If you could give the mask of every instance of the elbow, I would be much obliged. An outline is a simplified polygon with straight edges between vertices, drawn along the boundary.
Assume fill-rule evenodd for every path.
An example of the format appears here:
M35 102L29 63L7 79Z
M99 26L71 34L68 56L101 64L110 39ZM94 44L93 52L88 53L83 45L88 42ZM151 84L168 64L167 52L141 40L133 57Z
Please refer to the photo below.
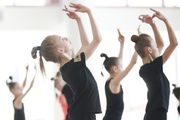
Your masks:
M177 43L176 41L175 46L178 46L178 42Z
M178 45L178 41L175 42L171 44L173 47L177 47Z
M102 41L102 37L99 37L98 40L100 43Z
M96 36L98 37L94 37L94 40L100 43L102 40L103 39L102 36Z
M137 62L137 60L133 62L134 66Z
M163 49L165 45L164 44L163 42L162 44L158 46L159 49Z
M101 44L102 39L93 39L93 41L99 44L100 42Z

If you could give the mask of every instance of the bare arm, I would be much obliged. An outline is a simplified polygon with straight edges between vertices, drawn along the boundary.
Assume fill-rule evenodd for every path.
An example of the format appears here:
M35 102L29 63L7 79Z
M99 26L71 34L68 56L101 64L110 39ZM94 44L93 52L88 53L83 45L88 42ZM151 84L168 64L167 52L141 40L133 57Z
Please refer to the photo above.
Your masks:
M90 43L85 31L84 27L80 18L79 20L77 20L78 27L80 35L81 43L82 45L80 49L77 53L76 55L79 55L83 50L84 52L84 50L89 44Z
M154 23L152 23L151 26L153 30L156 42L157 46L159 50L159 53L160 55L164 46L164 43L162 38L160 34L158 29L157 28L156 24Z
M175 49L177 47L178 43L176 36L173 30L168 21L160 12L153 9L150 9L155 12L153 16L158 18L163 21L164 21L165 24L168 32L169 40L170 44L169 45L166 49L162 56L163 58L163 63L165 63L169 58Z
M164 43L162 38L153 20L153 18L154 16L151 17L150 15L140 15L139 19L143 22L147 23L152 27L154 34L156 43L159 50L159 53L161 53L164 46Z
M22 91L24 89L26 85L27 77L29 66L27 64L26 69L26 73L24 81L23 80Z
M136 52L135 51L130 62L126 69L121 72L121 73L114 77L112 81L111 82L112 85L115 86L119 86L120 81L127 75L136 63L137 62L137 58L138 56Z
M120 43L120 49L119 53L118 58L122 60L123 58L123 54L124 44L124 40L125 40L123 35L121 33L119 29L117 29L118 33L118 40Z
M15 103L21 103L22 99L25 97L32 87L33 86L36 74L36 70L37 72L36 67L35 65L35 71L36 69L35 74L29 88L26 90L26 92L20 95L16 98Z
M75 11L68 9L65 5L65 9L64 7L63 11L67 12L67 16L72 19L76 20L78 26L81 42L81 47L77 53L76 55L73 55L75 53L71 53L73 54L71 55L75 57L76 56L80 54L89 44L89 40L87 36L85 31L84 26L81 19L75 12ZM72 52L74 52L73 50Z
M137 29L138 35L140 35L142 33L140 29L141 25L139 25Z
M86 60L93 54L97 47L100 43L102 39L101 35L99 31L93 16L91 10L85 6L84 6L80 4L71 3L70 7L74 8L76 12L80 12L87 13L89 17L92 31L93 36L93 40L92 41L82 52L84 52L86 56Z
M168 21L166 20L165 22L167 29L169 37L169 41L170 43L168 47L166 48L165 53L164 51L162 58L163 56L163 63L165 63L169 58L177 46L178 44L178 42L174 32Z

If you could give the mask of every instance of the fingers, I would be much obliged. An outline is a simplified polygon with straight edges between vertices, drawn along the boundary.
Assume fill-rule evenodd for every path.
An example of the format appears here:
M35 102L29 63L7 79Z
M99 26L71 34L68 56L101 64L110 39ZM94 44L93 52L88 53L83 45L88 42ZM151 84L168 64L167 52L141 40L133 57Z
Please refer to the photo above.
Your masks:
M117 29L119 37L120 36L122 36L122 35L119 29Z
M73 8L77 8L81 5L80 4L70 3L70 5L69 6Z
M153 18L149 15L140 15L138 19L142 21L142 22L146 22L148 19L152 19Z
M157 13L160 12L154 9L150 8L151 12L152 11Z
M156 17L156 14L154 14L153 13L152 18Z
M145 21L144 16L146 15L141 15L137 18L143 22Z

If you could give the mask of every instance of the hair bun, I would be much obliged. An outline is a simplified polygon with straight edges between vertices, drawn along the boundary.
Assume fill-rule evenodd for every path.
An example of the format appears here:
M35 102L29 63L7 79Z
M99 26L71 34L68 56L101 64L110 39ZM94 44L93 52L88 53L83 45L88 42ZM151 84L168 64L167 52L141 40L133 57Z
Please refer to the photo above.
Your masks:
M110 58L106 55L108 54L102 53L101 52L100 57L105 57L105 59L106 59Z
M137 42L139 38L140 37L136 35L132 35L131 37L131 41L135 43L137 43Z
M13 78L12 75L11 77L10 75L9 78L12 82Z

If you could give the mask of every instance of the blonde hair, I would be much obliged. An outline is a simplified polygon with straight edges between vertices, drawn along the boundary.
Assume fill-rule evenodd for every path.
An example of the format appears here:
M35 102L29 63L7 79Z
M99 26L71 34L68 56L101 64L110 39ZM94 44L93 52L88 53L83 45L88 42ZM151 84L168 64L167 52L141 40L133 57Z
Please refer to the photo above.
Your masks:
M31 52L32 58L36 59L37 57L37 52L39 49L39 57L40 55L39 59L40 69L42 73L42 74L46 75L45 69L42 57L45 57L43 58L47 61L51 61L55 63L59 62L59 60L58 56L55 51L56 51L57 47L58 47L56 43L57 43L58 40L54 38L56 37L54 36L58 36L56 35L51 35L49 36L48 36L42 41L41 46L33 47L32 51Z

